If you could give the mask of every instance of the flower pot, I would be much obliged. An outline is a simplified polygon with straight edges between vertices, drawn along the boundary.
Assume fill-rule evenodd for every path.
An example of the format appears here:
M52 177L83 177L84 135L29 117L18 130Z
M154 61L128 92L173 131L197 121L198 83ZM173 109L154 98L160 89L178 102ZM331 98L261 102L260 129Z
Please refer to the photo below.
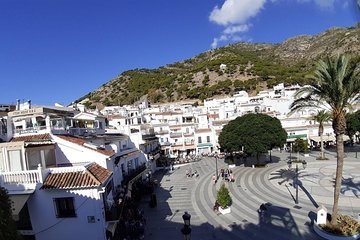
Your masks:
M219 206L219 212L224 215L225 214L231 213L231 208L230 207L224 208L224 209Z
M320 236L328 240L357 240L360 235L360 233L357 234L352 236L345 236L335 235L325 231L319 226L318 225L316 221L315 221L313 225L313 228L316 233Z

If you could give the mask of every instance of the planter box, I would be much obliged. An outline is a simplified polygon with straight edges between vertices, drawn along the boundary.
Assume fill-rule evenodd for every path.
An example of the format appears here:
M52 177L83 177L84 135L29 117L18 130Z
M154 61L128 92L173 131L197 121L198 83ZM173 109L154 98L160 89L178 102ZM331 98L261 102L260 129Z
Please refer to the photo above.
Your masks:
M316 233L320 236L328 240L357 240L360 235L359 233L355 235L351 236L341 236L332 234L325 231L319 226L318 225L315 220L313 227L313 228Z
M224 209L219 206L219 212L224 215L225 214L231 213L231 209L232 208L228 207Z

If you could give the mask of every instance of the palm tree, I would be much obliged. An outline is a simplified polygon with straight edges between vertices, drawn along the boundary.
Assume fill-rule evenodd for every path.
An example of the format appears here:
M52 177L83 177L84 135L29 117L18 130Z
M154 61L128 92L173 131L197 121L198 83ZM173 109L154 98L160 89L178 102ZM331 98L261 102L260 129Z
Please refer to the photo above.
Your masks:
M324 154L324 146L323 137L324 127L324 123L330 121L331 119L331 114L327 112L324 110L319 110L317 113L317 114L311 116L310 119L315 121L319 123L319 130L320 142L321 148L320 159L325 159Z
M322 108L326 107L330 109L332 113L332 125L336 138L337 163L334 194L334 198L331 223L335 225L336 221L343 168L344 154L343 135L345 134L346 124L345 114L347 110L355 100L359 100L360 82L359 72L356 72L356 64L350 62L349 57L342 55L333 58L327 57L327 58L318 62L310 84L305 86L297 91L294 96L296 98L290 107L292 113L303 108L318 107Z

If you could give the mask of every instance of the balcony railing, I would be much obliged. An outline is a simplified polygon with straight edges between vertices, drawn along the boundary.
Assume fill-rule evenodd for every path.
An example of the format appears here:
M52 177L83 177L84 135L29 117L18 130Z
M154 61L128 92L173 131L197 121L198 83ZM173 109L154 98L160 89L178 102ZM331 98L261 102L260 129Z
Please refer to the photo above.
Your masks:
M182 133L170 133L170 138L177 138L182 137Z
M32 133L37 133L41 131L42 130L46 130L46 126L39 126L35 127L28 127L25 129L15 129L15 134L20 134L18 135Z
M69 134L74 135L80 136L95 135L97 133L97 129L93 128L71 128L68 130Z
M163 131L158 131L154 133L157 135L162 135L167 134L170 132L166 130L161 130Z
M30 171L8 172L1 172L0 175L0 181L1 185L15 184L30 185L40 183L42 182L41 172L38 170L28 170Z
M160 145L163 146L170 146L170 142L160 142Z
M143 140L156 138L155 134L142 134L142 138Z
M134 169L130 169L127 175L125 175L123 180L123 184L126 185L132 180L140 174L146 170L146 166L147 165L143 164L138 167Z

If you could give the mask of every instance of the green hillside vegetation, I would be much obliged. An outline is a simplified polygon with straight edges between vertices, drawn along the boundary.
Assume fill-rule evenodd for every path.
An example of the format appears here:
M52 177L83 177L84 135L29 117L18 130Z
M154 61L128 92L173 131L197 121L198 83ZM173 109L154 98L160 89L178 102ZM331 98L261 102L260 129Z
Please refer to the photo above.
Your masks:
M94 108L96 104L108 105L123 105L132 104L146 94L151 103L159 103L186 100L202 100L216 96L231 95L241 90L245 90L251 94L255 94L262 90L270 88L279 83L283 83L287 86L294 84L304 85L308 81L307 76L313 71L315 62L324 55L346 52L360 58L359 38L360 28L334 28L315 36L301 36L290 39L280 44L240 43L234 44L202 53L190 59L164 66L157 69L137 69L126 71L107 83L103 84L99 89L84 96L75 101L84 103L87 107ZM220 64L226 64L226 69L220 70Z

